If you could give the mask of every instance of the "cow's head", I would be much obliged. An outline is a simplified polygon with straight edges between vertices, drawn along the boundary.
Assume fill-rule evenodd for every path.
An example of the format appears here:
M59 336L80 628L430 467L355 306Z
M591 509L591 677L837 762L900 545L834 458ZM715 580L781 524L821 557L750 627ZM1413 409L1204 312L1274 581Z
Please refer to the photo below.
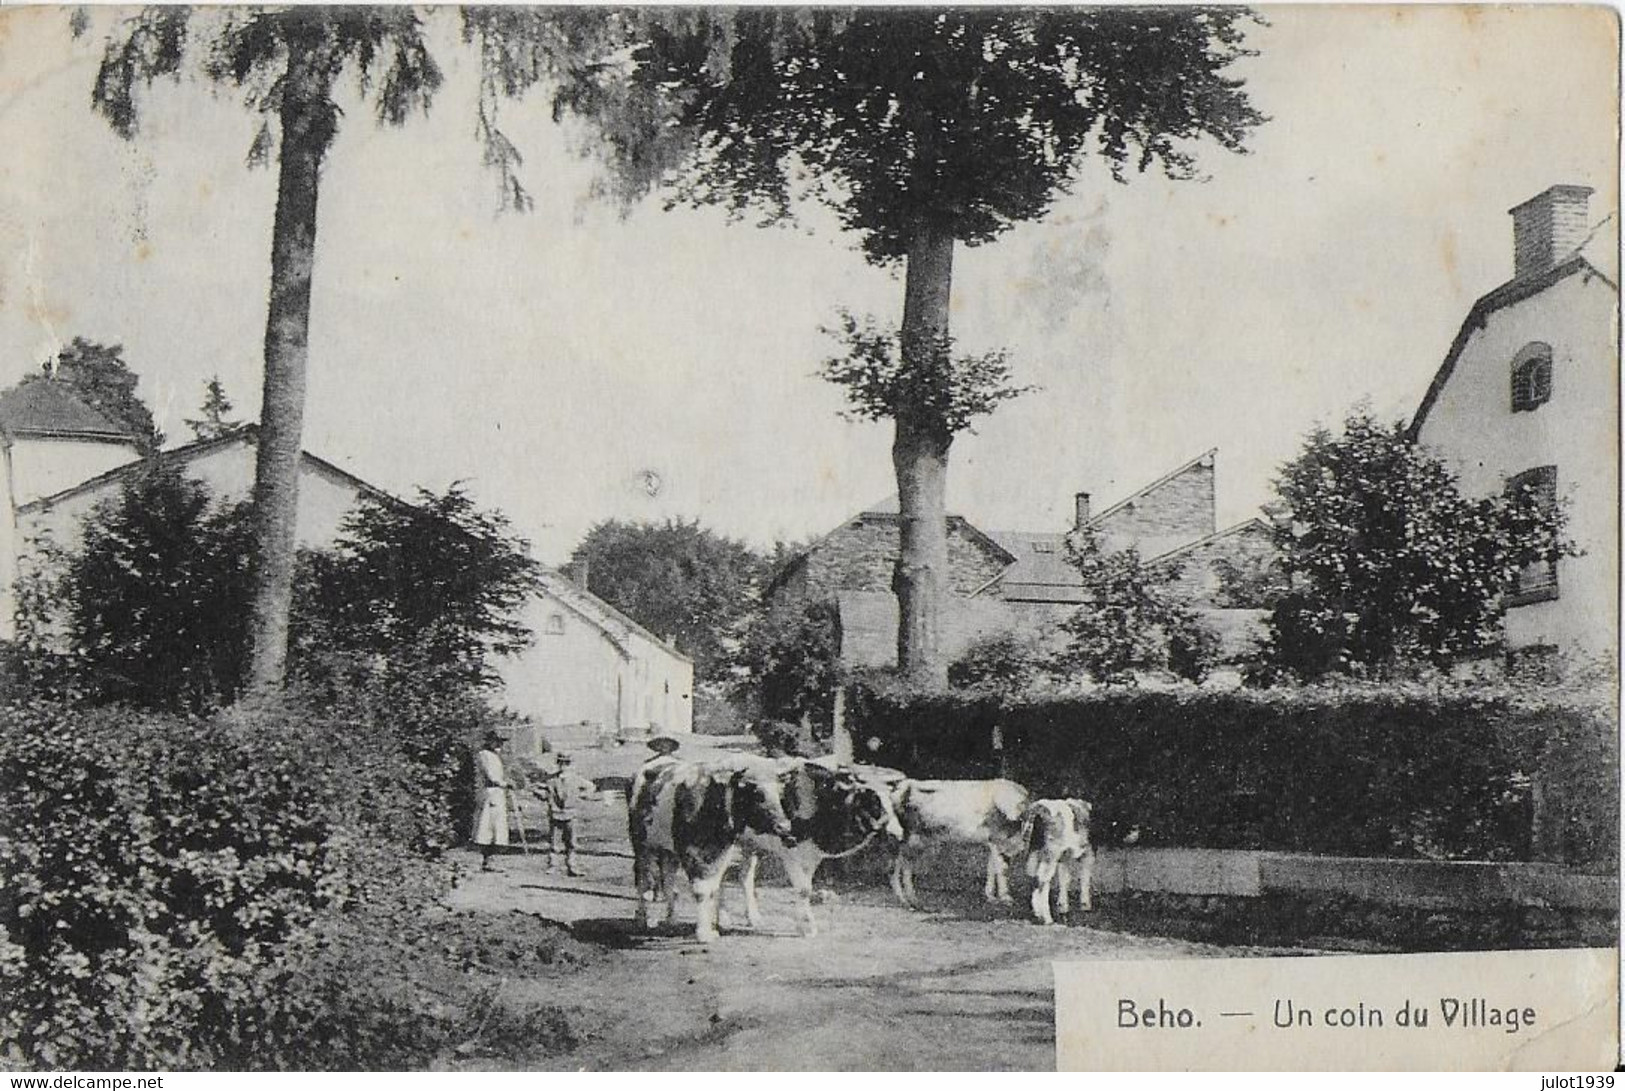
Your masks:
M1075 798L1070 798L1065 801L1073 812L1074 826L1081 844L1088 846L1090 826L1093 810L1092 804L1087 801Z
M884 784L875 784L846 770L837 775L837 785L841 800L841 809L862 837L881 832L893 840L902 840L903 830L890 794Z
M794 844L790 819L786 814L778 779L768 771L753 769L735 771L727 782L731 805L730 814L734 828L741 832L748 831L781 838L787 844Z

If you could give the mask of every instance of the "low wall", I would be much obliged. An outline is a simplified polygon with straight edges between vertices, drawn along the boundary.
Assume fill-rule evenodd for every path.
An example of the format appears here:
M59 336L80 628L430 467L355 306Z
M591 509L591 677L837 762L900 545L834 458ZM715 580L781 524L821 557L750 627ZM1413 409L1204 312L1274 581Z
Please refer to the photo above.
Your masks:
M1101 850L1098 856L1093 889L1102 894L1134 892L1255 897L1281 894L1353 898L1389 906L1478 910L1501 904L1611 914L1617 911L1619 888L1615 877L1577 873L1558 865L1531 863L1493 863L1319 856L1235 850L1131 849Z

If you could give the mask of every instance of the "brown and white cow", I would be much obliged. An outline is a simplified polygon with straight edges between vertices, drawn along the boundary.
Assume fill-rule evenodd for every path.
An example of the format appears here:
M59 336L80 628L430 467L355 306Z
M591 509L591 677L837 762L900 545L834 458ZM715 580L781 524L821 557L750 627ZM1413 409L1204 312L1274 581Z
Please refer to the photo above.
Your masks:
M833 766L813 761L784 760L780 777L784 810L790 820L793 841L751 834L745 837L750 849L742 877L748 924L759 928L761 917L754 884L762 852L771 853L780 861L797 896L802 934L812 936L818 931L812 908L813 879L823 860L853 855L874 843L901 840L902 830L885 781L868 775L862 767Z
M912 908L920 907L913 881L914 866L929 844L952 841L987 845L988 855L984 896L990 901L1011 902L1008 886L1008 859L1023 850L1022 825L1030 795L1019 783L1004 779L989 780L904 780L895 790L893 800L905 833L893 865L892 889L902 903Z
M673 916L677 894L676 874L679 869L686 875L697 903L696 938L708 942L718 935L719 887L729 867L738 859L741 838L748 834L778 837L793 845L795 838L784 810L777 764L766 760L730 759L720 762L667 761L646 766L635 779L628 820L639 902L637 919L645 927L652 926L650 910L662 894L667 904L666 920Z
M1092 910L1091 885L1095 854L1090 838L1091 804L1080 799L1040 799L1031 805L1023 822L1027 850L1026 871L1034 882L1030 903L1036 919L1045 924L1054 924L1050 909L1052 881L1058 879L1057 910L1063 915L1069 913L1069 890L1072 865L1077 865L1079 884L1079 907L1083 912Z

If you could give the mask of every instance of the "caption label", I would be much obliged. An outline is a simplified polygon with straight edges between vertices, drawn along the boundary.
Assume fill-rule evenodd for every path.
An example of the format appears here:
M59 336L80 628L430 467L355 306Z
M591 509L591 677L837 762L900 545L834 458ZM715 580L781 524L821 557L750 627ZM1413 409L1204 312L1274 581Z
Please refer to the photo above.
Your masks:
M1589 949L1432 954L1127 962L1055 963L1057 1065L1060 1070L1611 1070L1618 1061L1618 951Z

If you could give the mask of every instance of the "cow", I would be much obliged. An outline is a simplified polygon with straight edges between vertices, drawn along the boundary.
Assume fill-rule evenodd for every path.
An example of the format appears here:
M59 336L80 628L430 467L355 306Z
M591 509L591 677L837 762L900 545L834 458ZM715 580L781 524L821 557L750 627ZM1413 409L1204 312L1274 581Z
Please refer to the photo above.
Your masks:
M927 846L936 841L955 841L987 845L988 857L984 896L989 901L1011 902L1008 886L1008 858L1022 851L1022 823L1029 801L1029 792L1018 783L1004 779L972 781L938 780L903 780L896 788L893 798L905 835L897 850L892 872L892 890L906 907L920 908L913 881L914 864Z
M1026 872L1034 881L1031 897L1032 912L1038 921L1047 925L1054 923L1050 909L1052 879L1059 879L1057 910L1064 915L1069 912L1069 888L1072 864L1077 863L1079 882L1079 909L1086 912L1092 910L1091 887L1095 853L1090 838L1091 804L1078 798L1038 800L1031 804L1023 823L1023 838L1027 845Z
M740 840L746 833L780 838L792 846L796 840L784 810L777 763L739 758L716 762L670 760L646 765L635 778L628 822L639 902L638 917L641 926L651 927L650 906L663 893L667 903L666 920L675 913L676 873L679 868L687 877L697 904L696 938L708 943L718 936L719 889L726 872L739 856Z
M882 837L894 843L902 838L902 830L886 783L871 776L861 767L834 766L816 761L800 762L786 761L780 771L784 810L791 823L792 843L781 838L746 834L750 852L741 876L748 923L755 928L760 926L760 910L754 886L762 852L770 852L780 861L797 896L802 935L816 936L817 925L812 908L813 879L823 860L856 854Z

